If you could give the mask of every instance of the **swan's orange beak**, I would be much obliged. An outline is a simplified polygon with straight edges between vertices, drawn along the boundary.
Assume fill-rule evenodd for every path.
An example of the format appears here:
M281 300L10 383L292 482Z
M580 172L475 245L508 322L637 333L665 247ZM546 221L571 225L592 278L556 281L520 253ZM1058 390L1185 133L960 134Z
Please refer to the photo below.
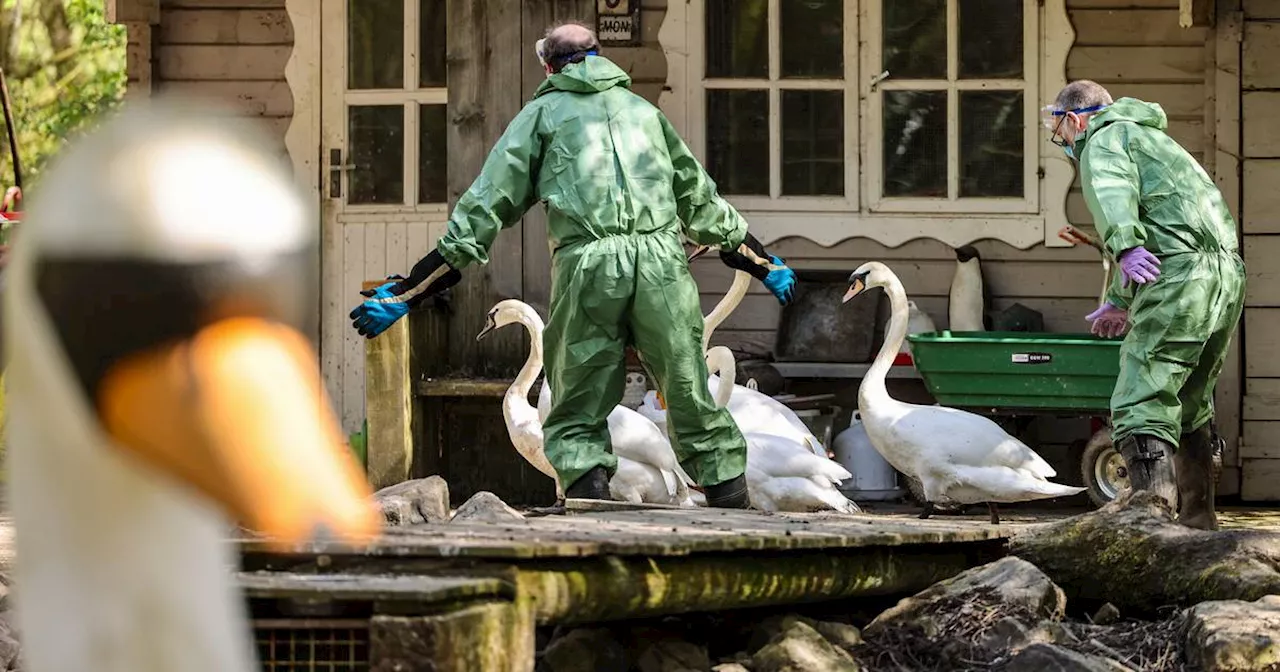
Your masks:
M843 297L842 303L846 303L862 292L866 287L862 277L856 277Z
M336 537L351 542L371 541L381 529L381 519L370 501L370 487L347 446L316 371L316 357L306 338L289 327L257 318L229 318L211 323L188 339L147 349L119 360L107 371L98 388L97 403L102 424L120 448L218 504L240 523L264 535L279 547Z

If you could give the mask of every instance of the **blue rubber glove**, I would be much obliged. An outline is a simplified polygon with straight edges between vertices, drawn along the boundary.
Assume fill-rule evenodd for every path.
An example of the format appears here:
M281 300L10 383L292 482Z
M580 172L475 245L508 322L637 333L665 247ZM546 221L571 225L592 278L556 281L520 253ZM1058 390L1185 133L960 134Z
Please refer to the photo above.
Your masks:
M1160 262L1157 257L1142 247L1138 246L1125 251L1118 259L1122 275L1122 287L1126 288L1131 281L1140 284L1154 282L1160 275Z
M770 254L770 260L774 265L782 267L776 270L771 270L762 281L766 288L770 290L783 306L789 303L794 296L794 289L797 279L793 270L785 266L784 260Z
M1104 338L1114 338L1126 332L1128 315L1126 310L1117 307L1107 301L1095 311L1085 317L1091 322L1091 333Z
M353 320L353 325L361 335L372 338L380 334L409 312L409 306L407 302L396 300L385 302L378 299L397 299L398 297L389 290L398 283L389 282L371 291L361 292L370 298L354 309L348 316Z

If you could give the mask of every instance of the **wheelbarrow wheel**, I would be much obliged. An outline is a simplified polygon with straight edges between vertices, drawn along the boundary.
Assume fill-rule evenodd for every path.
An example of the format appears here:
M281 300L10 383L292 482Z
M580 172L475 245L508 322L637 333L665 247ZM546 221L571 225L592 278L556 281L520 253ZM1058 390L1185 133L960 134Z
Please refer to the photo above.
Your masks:
M899 472L901 476L905 479L910 496L913 501L922 507L926 505L926 500L923 488L922 483L913 477ZM967 505L945 504L935 504L933 513L938 514L953 514L958 515L963 513L967 509Z
M1122 491L1130 488L1125 461L1112 442L1110 427L1103 427L1090 438L1082 452L1080 467L1083 485L1087 488L1087 494L1094 507L1101 507L1115 499Z

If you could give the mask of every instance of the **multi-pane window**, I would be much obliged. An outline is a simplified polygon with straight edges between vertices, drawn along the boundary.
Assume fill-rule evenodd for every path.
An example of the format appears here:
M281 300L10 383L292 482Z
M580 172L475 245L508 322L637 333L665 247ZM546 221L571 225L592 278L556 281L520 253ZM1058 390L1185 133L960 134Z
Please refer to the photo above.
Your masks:
M346 203L358 206L408 206L447 203L446 110L446 0L348 0L347 69L346 98L348 160Z
M704 74L705 154L709 171L725 194L783 200L846 199L856 196L857 167L851 151L857 137L849 121L857 119L856 43L850 41L854 14L843 0L705 0L704 28L705 36Z
M701 23L700 87L690 91L691 119L702 119L700 146L706 165L724 194L752 209L866 209L891 212L1035 212L1038 128L1035 121L1037 6L1037 0L702 0L692 19Z

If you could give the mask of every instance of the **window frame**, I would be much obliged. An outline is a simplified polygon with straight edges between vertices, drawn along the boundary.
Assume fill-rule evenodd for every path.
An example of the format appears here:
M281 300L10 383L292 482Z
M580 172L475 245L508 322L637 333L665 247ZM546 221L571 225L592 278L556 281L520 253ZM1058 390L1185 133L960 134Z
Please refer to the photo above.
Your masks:
M419 86L420 72L421 0L403 0L404 14L403 77L401 89L351 89L347 80L350 60L350 50L348 19L344 18L341 51L343 79L341 83L343 102L341 111L344 128L344 160L351 161L349 129L351 107L386 105L399 105L403 108L404 120L403 155L402 166L404 186L401 203L353 204L348 200L350 196L349 171L342 174L342 209L345 214L366 215L383 215L409 212L433 215L448 215L448 201L418 203L419 185L421 177L420 149L421 105L440 105L448 107L448 86L424 87ZM349 4L359 0L346 0L340 4L345 17L349 11Z
M947 0L947 80L896 80L892 77L873 83L873 78L865 78L862 94L867 110L862 130L867 135L865 180L866 206L870 212L974 214L1035 213L1039 211L1038 173L1041 152L1037 144L1041 138L1038 104L1040 60L1039 0L1023 0L1023 78L1019 80L978 79L958 80L959 45L958 4L963 0ZM961 198L958 193L960 184L959 95L948 95L947 162L948 198L883 196L883 92L896 90L921 91L926 90L956 92L978 90L1021 90L1024 96L1023 115L1023 197ZM882 24L882 0L858 0L864 14L862 42L862 58L868 73L883 73Z
M997 239L1022 250L1042 244L1049 248L1070 246L1055 233L1068 223L1065 203L1075 177L1075 166L1049 139L1049 131L1039 122L1038 108L1066 85L1066 61L1076 37L1063 0L1038 0L1033 4L1036 30L1025 36L1024 56L1034 49L1036 55L1027 76L1037 83L1023 90L1038 97L1027 106L1025 132L1037 139L1024 155L1032 185L1027 200L1037 204L1003 212L931 208L906 211L872 210L869 202L867 134L870 82L862 37L869 6L868 0L853 0L859 39L858 78L858 104L845 112L857 115L856 137L850 138L846 128L846 145L856 143L858 170L858 199L845 204L788 202L787 198L725 196L749 221L754 235L766 244L787 237L801 237L827 247L855 237L869 238L892 248L920 238L934 239L956 247L982 239ZM688 0L670 3L657 37L668 63L667 83L659 99L659 107L685 139L698 160L706 163L705 138L704 35L705 0Z
M844 79L782 79L780 71L780 0L768 0L768 24L769 78L705 78L705 48L690 49L688 66L691 73L696 73L697 89L688 100L690 118L706 119L707 95L711 90L766 90L769 102L769 172L770 196L750 195L726 195L737 208L756 211L858 211L861 195L859 129L861 114L859 79L861 63L856 41L849 40L850 30L857 34L859 20L856 0L843 2L844 24ZM786 196L781 193L782 155L781 94L782 90L843 90L845 125L844 131L845 191L844 196ZM691 150L703 163L707 161L706 122L682 131ZM705 41L705 0L696 0L697 8L689 11L689 34L699 36L699 45Z

